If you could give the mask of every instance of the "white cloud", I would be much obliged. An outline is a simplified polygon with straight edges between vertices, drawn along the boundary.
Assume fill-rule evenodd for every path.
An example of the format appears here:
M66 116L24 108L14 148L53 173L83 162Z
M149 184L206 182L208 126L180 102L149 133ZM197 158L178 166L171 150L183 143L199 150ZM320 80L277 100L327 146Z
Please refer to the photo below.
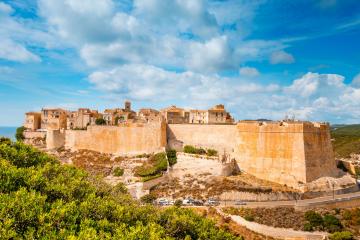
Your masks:
M38 62L42 60L36 55L27 50L25 47L17 43L16 43L9 39L0 39L0 58L12 61L25 62L34 61Z
M255 77L260 75L259 71L255 68L251 67L241 67L239 70L239 74L243 76Z
M89 80L97 88L105 92L109 95L142 101L153 101L159 103L176 101L184 106L193 106L208 107L217 103L225 103L238 119L255 119L260 118L281 119L288 115L295 115L296 119L307 120L325 121L329 119L335 119L342 122L356 122L360 117L360 90L344 84L344 77L336 74L328 74L308 73L295 80L288 86L283 87L278 85L272 84L265 85L246 81L241 78L228 78L215 75L207 75L191 72L178 73L147 65L134 65L130 64L104 71L97 71L89 76Z
M83 0L79 6L78 1L72 0L63 1L57 0L39 0L39 7L41 15L46 19L52 31L77 48L82 58L92 68L105 67L113 67L120 64L148 64L160 67L171 68L177 68L199 72L218 72L238 69L241 62L249 60L261 60L268 57L271 52L280 50L286 47L279 41L245 40L239 38L239 33L249 26L246 22L253 17L253 12L261 2L257 3L229 4L225 3L219 7L216 3L199 0L174 1L170 0L135 0L131 11L123 12L110 0L94 4ZM230 24L230 22L237 26L235 31L223 31L223 24ZM245 14L238 14L237 10L241 11Z
M287 64L294 63L295 61L294 57L290 54L282 50L280 51L276 51L271 54L270 59L270 63L273 64L282 64L280 63Z

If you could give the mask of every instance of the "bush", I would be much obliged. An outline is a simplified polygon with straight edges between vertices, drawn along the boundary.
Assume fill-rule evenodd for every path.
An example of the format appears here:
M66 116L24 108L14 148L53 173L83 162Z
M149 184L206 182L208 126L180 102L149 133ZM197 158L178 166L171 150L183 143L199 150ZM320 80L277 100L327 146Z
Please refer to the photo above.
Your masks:
M185 145L183 150L184 150L185 153L196 154L202 155L207 153L206 152L203 148L197 148L193 146L189 145Z
M329 232L336 232L342 229L342 225L339 219L332 215L328 214L323 217L323 225L325 229Z
M176 150L172 149L170 149L166 151L167 156L170 166L171 166L175 164L176 164L177 160Z
M340 232L336 232L330 235L329 238L331 240L352 240L353 238L353 234L351 232L347 231L344 231Z
M309 231L310 232L314 230L312 225L308 222L304 224L303 230L305 231Z
M22 127L18 127L16 130L16 132L15 137L17 141L23 141L25 138L23 133L25 129L25 127L21 126Z
M183 206L182 205L182 200L178 199L174 202L174 206L179 207Z
M218 152L216 150L212 149L207 149L207 155L210 156L217 156Z
M316 227L324 225L323 224L323 220L322 216L314 211L310 210L312 211L307 211L305 214L305 219L310 223L312 227Z
M162 176L162 173L158 173L160 174L153 175L142 177L141 181L144 182L145 182L158 178Z
M245 215L244 218L246 220L252 222L255 220L253 216L251 215Z
M196 152L196 148L190 145L185 145L184 148L184 152L186 153L195 154Z
M161 174L164 171L166 171L168 166L168 162L166 158L166 153L157 153L149 158L147 163L145 163L141 166L135 168L135 174L136 176L145 177L153 176Z
M95 124L98 125L106 125L106 121L102 118L98 118L95 120Z
M113 175L117 177L123 176L124 172L124 169L120 168L121 167L116 167L113 171Z
M156 200L156 196L155 195L150 193L151 194L147 194L141 197L140 200L142 203L152 204Z

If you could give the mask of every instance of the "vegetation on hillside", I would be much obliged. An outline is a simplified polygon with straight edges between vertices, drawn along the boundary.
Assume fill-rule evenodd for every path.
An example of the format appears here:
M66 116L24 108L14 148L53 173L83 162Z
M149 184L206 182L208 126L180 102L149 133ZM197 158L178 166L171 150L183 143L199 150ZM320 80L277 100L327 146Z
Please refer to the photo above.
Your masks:
M128 195L122 184L112 187L95 178L90 177L87 173L72 166L62 165L54 158L20 142L13 143L7 139L0 139L0 239L154 239L241 239L219 228L212 221L195 214L192 210L173 207L162 210L149 205L141 206Z
M163 153L158 153L154 155L149 157L149 159L140 166L135 168L135 175L141 177L146 178L142 180L145 181L158 177L162 175L162 172L166 171L168 166L168 162L166 157L166 153L162 152Z
M216 150L212 149L208 149L206 150L200 147L201 148L197 148L193 146L189 145L185 145L183 149L184 152L186 153L195 154L204 155L206 154L208 156L215 156L219 153Z
M348 158L353 153L360 154L360 125L346 125L342 126L339 126L333 127L331 131L331 136L333 140L334 138L333 144L334 150L336 157Z
M23 141L24 139L25 138L23 132L24 134L25 127L21 126L22 127L18 127L16 130L15 137L17 141Z

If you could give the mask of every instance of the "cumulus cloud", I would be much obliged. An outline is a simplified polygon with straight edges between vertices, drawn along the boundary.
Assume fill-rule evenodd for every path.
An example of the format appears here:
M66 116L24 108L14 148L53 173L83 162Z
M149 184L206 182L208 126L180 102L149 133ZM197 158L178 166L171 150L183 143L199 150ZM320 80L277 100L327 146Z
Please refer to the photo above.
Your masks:
M243 76L254 77L258 76L260 75L259 71L255 68L251 67L241 67L239 70L239 74Z
M27 50L25 47L9 39L0 39L0 58L12 61L25 62L34 61L38 62L42 60L36 55Z
M261 84L247 81L241 78L231 78L195 73L190 71L178 73L147 65L130 64L104 71L96 71L89 76L89 80L96 88L109 94L135 100L165 102L176 100L184 106L196 106L209 107L213 104L220 103L225 103L238 119L255 119L259 118L282 119L287 115L293 115L298 119L324 121L342 116L338 121L349 122L354 122L360 118L360 90L344 84L344 77L336 74L319 74L310 72L295 80L289 86L281 86L274 84Z
M294 57L290 54L282 50L280 51L276 51L271 54L270 59L270 63L273 64L282 64L280 63L287 64L294 63L295 61Z
M62 1L58 0L39 0L39 7L41 15L46 19L51 31L75 46L79 51L81 57L90 67L113 67L120 64L148 64L160 67L177 68L199 72L216 73L229 70L237 70L241 62L249 60L258 60L269 56L271 52L283 49L285 46L279 41L247 40L239 39L238 31L245 28L245 19L252 19L252 13L260 3L238 4L229 4L225 3L218 7L216 3L199 0L174 1L170 0L135 0L130 11L122 11L112 0L99 1L95 4L83 0L80 7L77 0ZM236 31L224 31L224 25L228 24L236 22ZM234 10L248 11L245 15L239 14ZM229 14L224 14L226 10ZM236 5L236 9L232 8Z

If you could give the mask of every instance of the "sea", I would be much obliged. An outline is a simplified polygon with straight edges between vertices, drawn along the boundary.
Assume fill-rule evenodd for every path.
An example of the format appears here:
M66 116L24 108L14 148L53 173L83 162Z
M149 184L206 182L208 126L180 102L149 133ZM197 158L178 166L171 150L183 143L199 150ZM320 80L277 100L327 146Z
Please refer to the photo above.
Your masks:
M14 142L15 140L15 135L17 127L0 127L0 137L6 137L12 139Z

